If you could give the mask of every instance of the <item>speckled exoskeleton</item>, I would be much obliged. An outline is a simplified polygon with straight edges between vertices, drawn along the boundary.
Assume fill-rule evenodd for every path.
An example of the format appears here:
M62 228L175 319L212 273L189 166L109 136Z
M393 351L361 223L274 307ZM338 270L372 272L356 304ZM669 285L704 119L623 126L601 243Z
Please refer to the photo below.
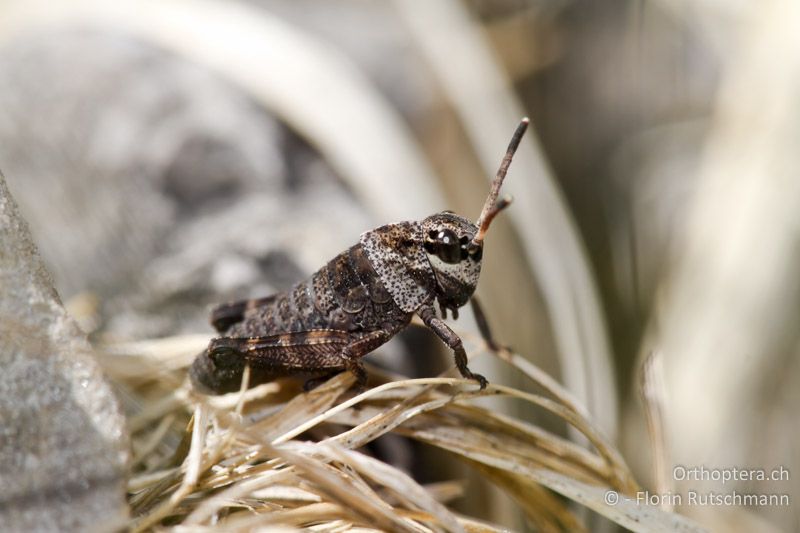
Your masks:
M195 388L202 393L219 394L239 390L245 366L250 365L250 386L295 374L325 377L347 370L354 374L360 387L365 386L367 377L361 358L383 344L408 325L414 313L453 350L457 367L463 377L476 380L483 389L487 384L486 378L470 371L462 341L444 321L449 309L457 319L459 308L471 300L477 306L473 296L480 274L484 238L493 218L510 203L510 198L498 199L499 191L513 156L528 125L526 117L515 131L477 222L473 224L465 218L448 211L432 215L421 221L388 224L362 234L359 242L337 256L310 277L285 292L263 298L223 304L211 311L211 323L222 336L211 341L206 351L198 356L191 367L190 375ZM437 315L435 305L438 301L441 316Z

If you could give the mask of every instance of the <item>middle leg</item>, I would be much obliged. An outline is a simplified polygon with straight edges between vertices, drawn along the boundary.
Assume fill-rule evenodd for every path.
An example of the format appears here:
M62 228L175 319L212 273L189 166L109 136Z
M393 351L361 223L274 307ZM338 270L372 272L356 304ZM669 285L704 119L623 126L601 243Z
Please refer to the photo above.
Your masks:
M367 382L367 374L361 358L374 350L389 340L392 336L390 332L386 330L376 330L350 343L344 347L341 353L345 368L355 375L356 379L356 384L359 389L364 389Z

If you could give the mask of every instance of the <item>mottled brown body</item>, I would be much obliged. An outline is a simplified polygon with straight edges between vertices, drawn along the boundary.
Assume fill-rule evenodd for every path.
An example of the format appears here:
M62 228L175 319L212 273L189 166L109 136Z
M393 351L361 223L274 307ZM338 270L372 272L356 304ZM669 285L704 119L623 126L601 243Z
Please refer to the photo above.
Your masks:
M192 377L196 387L204 392L221 393L239 390L245 364L251 365L251 385L290 375L328 375L347 369L353 372L362 384L366 377L360 358L378 347L408 325L414 313L419 312L422 319L446 327L446 335L455 335L436 315L433 306L437 293L436 275L424 250L424 223L402 222L381 227L363 234L360 242L335 257L308 279L298 283L288 290L266 298L223 304L212 311L211 323L223 337L212 340L206 353L197 358L192 368ZM443 213L425 220L440 219L474 234L474 228L469 221L451 213ZM457 309L448 298L438 298L441 308ZM472 290L465 285L459 289L466 292L464 300L468 300ZM466 375L474 377L467 369Z
M204 393L219 394L239 390L245 366L251 367L250 386L285 376L296 375L327 376L347 369L356 376L359 386L365 386L366 375L361 358L387 341L406 326L415 314L454 351L456 365L463 376L478 381L482 388L486 386L486 379L469 371L462 341L444 322L448 308L456 319L458 308L470 301L480 274L483 238L492 219L511 200L497 201L497 192L527 123L524 119L516 132L477 224L450 212L435 214L419 222L403 222L385 225L362 234L359 242L335 257L308 279L298 283L285 292L264 298L223 304L212 311L211 323L222 336L211 341L207 350L196 358L190 373L195 388ZM438 317L434 305L437 301L442 315Z
M229 325L223 321L215 321L216 313L212 315L212 321L219 332L231 337L259 337L285 333L292 333L325 329L347 332L356 335L367 333L379 329L394 329L406 325L409 315L397 306L370 264L360 242L338 255L308 279L296 284L286 292L277 294L267 301L253 301L245 308L241 321Z

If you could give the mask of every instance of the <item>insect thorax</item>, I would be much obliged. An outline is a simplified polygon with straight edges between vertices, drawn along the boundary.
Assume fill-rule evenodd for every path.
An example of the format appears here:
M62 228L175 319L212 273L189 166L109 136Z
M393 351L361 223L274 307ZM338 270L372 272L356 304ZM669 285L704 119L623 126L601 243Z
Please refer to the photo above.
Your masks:
M429 253L425 247L426 238L450 231L458 240L458 248L466 240L471 240L477 229L470 221L453 213L445 212L428 217L421 222L404 222L386 225L361 235L361 243L373 267L396 304L405 312L413 312L436 299L446 307L456 308L466 304L477 285L481 265L480 256L459 257L453 264L440 259L435 253Z
M434 299L436 287L436 281L422 245L423 234L420 222L401 222L383 226L362 234L360 241L373 267L396 304L405 312L413 312Z

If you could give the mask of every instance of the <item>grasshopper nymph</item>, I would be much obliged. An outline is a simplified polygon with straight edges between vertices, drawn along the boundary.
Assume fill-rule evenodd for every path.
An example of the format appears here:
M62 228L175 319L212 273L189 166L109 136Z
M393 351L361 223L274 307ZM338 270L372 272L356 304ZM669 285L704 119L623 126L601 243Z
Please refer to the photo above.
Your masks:
M463 377L476 380L482 389L488 384L485 378L470 371L462 341L443 320L448 310L457 318L459 308L472 299L480 274L484 238L494 217L510 203L510 198L498 199L498 194L514 154L530 122L524 117L513 135L476 224L447 210L421 220L388 224L362 234L359 242L337 256L306 280L298 283L285 292L263 298L223 304L211 311L211 324L222 336L212 340L207 349L195 359L190 371L193 386L204 394L220 394L238 390L246 364L251 368L250 386L293 375L324 377L349 369L356 377L359 388L366 384L367 376L361 358L383 344L408 325L414 313L454 352L456 366ZM437 316L434 304L438 302L442 316Z

